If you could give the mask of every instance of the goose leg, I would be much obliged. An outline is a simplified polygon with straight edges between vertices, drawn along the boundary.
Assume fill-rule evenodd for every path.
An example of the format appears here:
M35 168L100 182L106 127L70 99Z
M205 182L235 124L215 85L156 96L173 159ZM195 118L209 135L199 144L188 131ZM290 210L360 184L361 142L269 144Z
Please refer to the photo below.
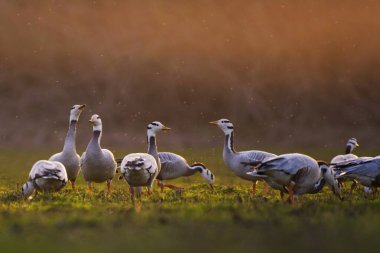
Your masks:
M351 186L350 193L351 196L354 190L357 186L356 180L355 182L354 180Z
M131 185L129 188L129 190L131 197L132 201L134 201L134 189Z
M70 181L71 183L72 190L76 191L75 190L76 188L75 185L75 181Z
M255 180L256 181L252 181L252 191L254 197L256 194L256 187L257 181Z
M284 201L284 192L280 191L280 196L282 201Z
M92 183L88 181L87 184L88 192L91 193L93 192L92 185Z
M294 196L294 192L293 190L296 183L293 181L291 181L287 187L287 188L289 195L289 202L292 204L296 203L295 202Z
M107 194L110 194L111 192L111 180L107 180Z
M163 187L165 187L179 191L185 190L183 189L185 188L174 186L176 185L168 184L163 184Z
M269 185L268 184L264 182L264 188L262 194L264 195L268 195L269 193Z
M161 193L163 193L164 187L163 183L161 182L163 181L157 180L157 184L160 188L161 189Z

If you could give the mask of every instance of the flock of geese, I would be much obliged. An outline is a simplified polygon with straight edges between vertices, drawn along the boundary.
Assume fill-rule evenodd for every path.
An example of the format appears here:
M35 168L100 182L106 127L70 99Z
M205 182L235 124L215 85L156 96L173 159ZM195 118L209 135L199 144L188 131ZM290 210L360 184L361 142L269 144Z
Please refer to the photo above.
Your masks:
M183 189L164 182L175 178L191 176L199 172L205 181L212 187L215 181L215 176L204 164L200 163L189 164L182 156L168 152L157 152L156 136L159 132L171 130L160 122L154 121L147 126L147 153L131 153L120 159L116 159L111 151L101 147L102 130L102 121L99 115L94 114L89 121L93 127L93 135L84 153L79 157L76 148L76 129L80 115L86 105L74 105L70 111L70 123L62 152L53 155L47 160L40 160L35 163L30 171L28 180L22 187L22 195L28 197L39 192L50 192L59 191L70 181L72 188L75 189L76 178L81 170L89 192L92 192L92 183L107 183L107 193L111 192L111 183L118 170L118 164L120 164L120 179L124 179L128 185L132 199L140 197L145 186L149 195L155 179L162 192L165 186L172 189ZM221 119L209 123L217 125L223 132L225 136L223 159L227 167L237 176L245 180L251 181L253 194L256 194L256 181L263 181L272 188L280 192L281 200L287 193L289 202L296 203L299 195L319 193L326 184L335 195L342 199L341 190L345 182L352 181L351 193L358 183L364 186L365 194L373 194L380 185L380 157L358 157L352 153L355 147L360 146L355 138L349 139L346 145L346 153L333 158L329 163L317 160L307 155L296 153L277 155L263 151L254 150L237 152L234 147L234 125L227 119ZM267 186L264 191L268 190Z

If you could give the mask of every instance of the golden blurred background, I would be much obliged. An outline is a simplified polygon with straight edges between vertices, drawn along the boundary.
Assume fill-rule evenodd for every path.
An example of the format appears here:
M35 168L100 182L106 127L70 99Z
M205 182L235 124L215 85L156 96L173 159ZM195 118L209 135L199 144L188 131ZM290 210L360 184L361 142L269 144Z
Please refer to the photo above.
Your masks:
M364 147L373 148L380 146L380 109L380 72L380 1L334 0L274 1L9 1L1 0L0 5L0 97L1 105L0 148L22 148L61 147L68 125L68 111L73 104L86 103L88 107L81 117L78 139L81 151L91 137L91 127L86 123L92 113L100 113L104 122L104 145L117 148L145 147L145 127L150 121L158 120L174 129L171 133L159 137L160 150L169 150L173 148L221 147L223 139L220 130L208 125L208 121L225 117L236 123L237 146L264 147L344 147L347 138L355 136Z

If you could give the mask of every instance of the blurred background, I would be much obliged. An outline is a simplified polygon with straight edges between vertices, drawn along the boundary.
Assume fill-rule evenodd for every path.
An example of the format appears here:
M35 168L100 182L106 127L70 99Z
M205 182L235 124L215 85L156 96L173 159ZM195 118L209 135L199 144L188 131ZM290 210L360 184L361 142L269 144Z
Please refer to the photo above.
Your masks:
M103 145L114 148L145 148L146 124L157 119L174 130L159 136L159 149L167 151L176 148L222 147L223 139L221 131L206 122L224 117L235 123L237 149L245 147L271 149L281 147L285 150L300 148L343 148L348 137L356 137L362 146L375 149L380 146L380 104L380 48L380 1L333 1L329 0L281 1L217 1L0 1L0 139L0 148L46 148L61 149L68 125L69 110L73 104L88 104L81 118L78 131L78 150L83 151L91 136L91 126L87 123L92 113L101 114L104 125Z

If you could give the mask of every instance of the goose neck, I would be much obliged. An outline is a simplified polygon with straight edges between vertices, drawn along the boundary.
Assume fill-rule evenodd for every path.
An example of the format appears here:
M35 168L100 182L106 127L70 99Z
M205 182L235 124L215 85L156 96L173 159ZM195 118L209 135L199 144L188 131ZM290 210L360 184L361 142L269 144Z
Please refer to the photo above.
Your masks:
M76 135L76 131L77 121L75 120L71 120L70 122L68 131L66 136L64 145L63 152L73 152L73 150L76 154L76 145L75 141Z
M231 132L226 134L225 136L225 140L224 151L228 153L236 153L235 149L234 148L234 134L232 130Z

